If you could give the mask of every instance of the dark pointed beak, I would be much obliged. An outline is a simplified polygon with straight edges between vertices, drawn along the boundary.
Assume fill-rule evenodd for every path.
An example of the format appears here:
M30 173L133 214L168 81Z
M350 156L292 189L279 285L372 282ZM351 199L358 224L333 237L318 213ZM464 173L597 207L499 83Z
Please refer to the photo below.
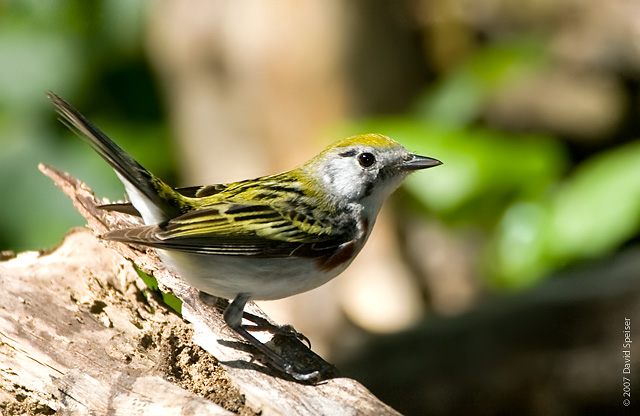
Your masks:
M424 169L437 166L442 164L442 161L429 157L421 156L414 154L410 154L410 158L404 161L401 165L401 169L410 171Z

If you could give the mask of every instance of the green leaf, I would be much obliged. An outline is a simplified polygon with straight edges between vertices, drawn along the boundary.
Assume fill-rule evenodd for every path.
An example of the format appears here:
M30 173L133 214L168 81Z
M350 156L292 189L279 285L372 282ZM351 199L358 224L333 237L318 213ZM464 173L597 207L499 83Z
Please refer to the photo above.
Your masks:
M162 297L163 302L172 309L179 314L181 314L182 302L179 298L172 294L163 292L159 290L159 286L157 280L152 276L145 273L141 270L133 263L132 263L135 269L140 277L151 291L156 291L160 293Z
M550 255L556 258L565 260L580 257L591 257L601 255L611 251L638 232L640 221L640 142L637 141L597 156L580 166L571 178L559 188L552 206L551 231L547 244Z

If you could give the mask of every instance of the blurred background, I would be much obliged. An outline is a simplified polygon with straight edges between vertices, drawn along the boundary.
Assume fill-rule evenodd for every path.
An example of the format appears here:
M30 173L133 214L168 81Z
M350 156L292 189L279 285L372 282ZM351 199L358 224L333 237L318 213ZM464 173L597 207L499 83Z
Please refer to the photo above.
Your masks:
M44 92L50 89L65 98L152 171L174 186L222 183L287 170L307 160L335 139L369 131L389 135L412 151L441 159L445 165L412 176L384 207L367 246L346 273L320 289L288 299L261 305L280 323L289 322L311 339L315 350L403 414L534 415L614 414L629 410L622 405L624 318L631 319L633 340L640 343L640 238L640 1L378 0L275 1L225 0L158 1L0 0L0 251L52 249L71 227L85 224L70 203L36 168L39 161L70 172L87 183L100 196L122 200L124 189L108 166L60 123ZM636 403L640 349L632 350L632 408Z

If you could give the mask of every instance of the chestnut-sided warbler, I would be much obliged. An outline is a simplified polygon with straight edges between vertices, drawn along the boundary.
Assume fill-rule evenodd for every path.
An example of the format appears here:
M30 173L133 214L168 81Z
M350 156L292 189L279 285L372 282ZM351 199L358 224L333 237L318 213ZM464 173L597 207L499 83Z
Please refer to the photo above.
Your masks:
M111 231L102 236L106 239L154 247L163 262L196 289L215 296L232 300L224 313L225 322L269 358L274 366L299 380L310 380L319 378L318 371L300 372L274 351L256 339L242 323L244 306L250 300L274 300L305 292L324 284L345 270L365 244L383 202L412 171L441 165L439 160L410 153L396 141L380 134L364 134L337 141L306 163L288 172L226 184L174 189L145 169L70 105L50 91L48 96L67 122L84 134L83 138L113 168L125 187L131 203L143 218L145 226Z

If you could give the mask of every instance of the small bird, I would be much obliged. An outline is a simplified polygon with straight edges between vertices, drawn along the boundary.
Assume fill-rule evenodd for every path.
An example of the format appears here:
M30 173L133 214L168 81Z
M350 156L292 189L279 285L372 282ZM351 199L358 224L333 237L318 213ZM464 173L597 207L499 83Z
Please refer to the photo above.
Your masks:
M145 226L114 230L102 235L105 239L154 247L164 264L179 275L191 286L210 295L231 300L224 312L225 323L271 360L272 365L298 380L317 380L320 376L318 371L302 372L250 334L242 323L244 307L249 300L273 300L287 297L313 289L329 281L347 268L367 241L382 204L411 172L440 165L439 160L410 153L396 141L380 134L363 134L337 141L303 165L283 173L233 183L174 189L144 168L74 108L54 93L48 92L48 96L70 128L79 130L83 139L112 167L124 185L130 202L142 217Z

